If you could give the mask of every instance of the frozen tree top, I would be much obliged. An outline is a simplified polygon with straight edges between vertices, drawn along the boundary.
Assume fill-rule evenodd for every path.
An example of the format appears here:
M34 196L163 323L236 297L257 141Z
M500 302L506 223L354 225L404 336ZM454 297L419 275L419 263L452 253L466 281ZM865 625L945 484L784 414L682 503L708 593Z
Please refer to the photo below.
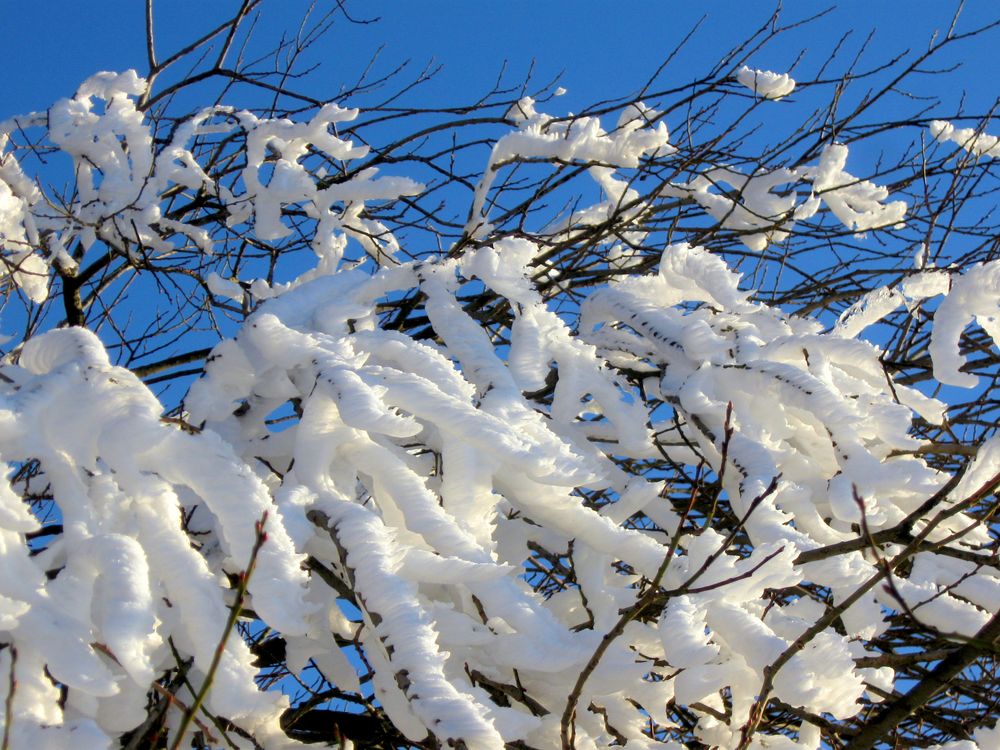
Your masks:
M356 712L386 717L397 745L468 748L680 748L682 736L709 748L821 748L826 723L857 720L903 687L880 639L907 613L956 649L996 633L1000 592L994 533L981 511L1000 479L1000 437L985 437L957 468L934 461L929 431L950 429L946 387L985 388L969 360L1000 345L1000 259L938 269L922 249L917 267L845 304L839 318L770 302L709 241L665 241L650 225L671 210L728 238L741 257L764 262L799 232L835 231L837 240L904 229L914 207L865 171L847 144L828 139L800 164L746 166L713 152L695 167L677 165L691 154L660 112L636 101L613 116L554 117L528 96L511 104L459 211L426 218L450 223L459 239L436 255L414 259L403 223L379 208L413 202L436 185L411 178L349 130L364 113L327 103L291 120L215 105L176 121L165 136L142 105L148 83L132 71L96 74L47 111L0 124L0 234L5 284L37 306L105 266L142 272L183 259L202 300L239 318L236 334L217 340L179 408L171 412L133 370L118 365L68 293L66 325L25 339L0 366L0 696L4 743L12 748L112 748L140 734L164 694L162 735L173 745L294 748L288 685L316 680ZM588 191L536 234L527 218L511 230L519 172L573 169ZM935 389L889 370L891 351L861 337L896 315L928 320L923 368L935 378ZM70 159L74 189L60 202L13 146L22 130ZM287 241L303 233L314 256L290 275L228 271L217 259L258 250L275 265ZM742 67L735 78L763 100L787 97L797 85L788 75ZM996 138L936 120L931 132L977 157L996 156ZM999 729L983 726L947 750L994 749ZM561 250L581 245L594 257L582 271L559 261ZM559 297L573 271L594 277ZM768 710L786 711L784 723L764 721Z

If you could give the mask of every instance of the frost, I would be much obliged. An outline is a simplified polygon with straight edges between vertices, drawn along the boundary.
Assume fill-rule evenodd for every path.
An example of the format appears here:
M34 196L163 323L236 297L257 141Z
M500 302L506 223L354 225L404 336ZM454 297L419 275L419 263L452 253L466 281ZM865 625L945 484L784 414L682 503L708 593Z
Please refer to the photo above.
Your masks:
M739 83L746 87L762 98L776 100L788 95L794 90L796 83L787 73L781 74L763 70L752 69L747 66L742 66L736 76Z
M1000 157L1000 138L986 134L979 129L969 128L957 128L949 122L934 119L929 126L930 132L935 139L941 142L951 142L977 157Z
M321 675L339 695L382 711L408 742L483 750L563 747L567 715L577 749L679 747L666 738L680 715L705 746L739 747L743 730L772 697L798 714L846 721L900 687L892 667L880 666L878 637L907 609L946 640L974 637L1000 605L1000 573L985 552L993 540L971 506L996 487L1000 442L986 439L960 478L920 438L913 419L944 425L947 404L895 378L883 350L863 338L890 316L934 314L923 335L939 383L975 387L966 352L999 343L1000 260L961 269L929 266L922 245L915 266L849 304L834 325L763 302L739 271L707 246L665 239L647 224L674 204L737 237L754 255L831 214L852 233L899 226L907 208L884 188L847 173L848 146L829 142L814 165L745 169L714 162L644 189L633 176L647 161L677 159L663 115L636 102L613 118L549 116L528 96L513 104L456 229L459 250L431 258L393 234L377 206L424 190L418 183L367 164L368 150L337 129L360 114L328 103L298 123L214 105L155 135L138 103L147 83L129 72L97 74L47 112L0 126L0 227L5 281L36 303L46 300L51 267L74 272L97 242L125 265L190 257L224 259L197 279L216 306L241 318L236 334L216 344L178 410L171 411L88 329L68 326L32 337L9 354L0 375L0 701L12 747L115 747L168 691L166 731L178 743L180 709L210 680L203 709L238 747L286 748L289 700L259 670L272 646L302 683ZM541 163L593 180L594 203L569 207L550 227L549 246L527 231L492 233L504 172ZM46 128L45 138L74 161L75 197L61 204L32 181L6 148L14 128ZM225 267L223 225L274 257L299 233L315 264L286 282ZM552 298L568 271L552 259L610 222L614 237L569 307ZM216 137L237 143L243 157L223 186L197 146ZM765 100L786 97L796 84L786 75L742 68L737 79ZM757 732L744 747L820 747L821 733L807 721L786 736ZM219 226L183 221L165 205L185 193L210 202ZM987 142L937 125L935 135L987 156ZM402 299L420 325L395 329L385 313ZM968 744L995 745L996 728L978 730ZM990 340L964 335L974 322Z
M38 200L39 193L32 183L25 178L13 154L3 154L8 135L0 128L0 246L4 251L1 260L0 276L5 275L21 288L32 302L39 303L44 302L48 294L48 264L31 249L38 243L37 231L31 213L31 204Z
M811 181L814 194L822 199L841 222L852 231L861 232L884 227L896 227L901 225L907 206L904 201L883 202L888 196L888 190L869 181L861 180L845 171L849 147L835 142L824 148L819 165L801 171Z
M838 320L836 330L837 334L846 338L856 337L861 331L879 321L903 305L905 301L903 294L896 290L885 287L881 287L870 293L854 304L843 313Z
M214 294L231 299L240 303L244 299L245 291L239 284L231 280L224 279L216 273L212 272L206 277L206 282L210 290Z
M481 238L488 233L490 226L485 211L486 197L501 167L525 159L546 159L567 163L593 164L592 173L598 182L618 182L607 172L606 167L637 167L641 157L651 153L668 154L675 150L669 143L669 132L657 113L641 104L630 105L622 114L616 128L609 132L605 131L597 118L584 117L567 121L554 121L550 116L536 112L534 99L525 97L511 107L506 116L519 126L518 130L501 137L493 148L483 178L477 186L465 232L474 238Z
M959 341L963 331L974 319L990 337L996 345L1000 346L1000 260L974 266L962 274L951 276L951 287L935 314L935 323L929 348L934 364L934 376L943 383L969 388L977 386L978 379L975 375L960 371L968 360L959 351Z
M378 221L363 217L366 202L390 199L419 192L422 186L406 178L375 177L376 169L363 170L347 181L323 180L307 172L300 160L316 150L341 163L364 157L369 150L333 135L331 128L358 115L332 104L322 107L308 123L261 118L249 112L219 106L207 108L179 124L166 144L156 144L145 114L136 107L136 98L144 93L147 83L132 70L121 74L102 72L82 83L75 96L55 103L47 112L48 137L53 145L73 158L77 197L69 206L48 198L22 171L13 154L4 154L12 130L42 123L29 118L0 124L0 243L4 253L0 270L36 304L47 298L51 262L72 270L77 262L65 250L77 242L86 250L99 240L134 257L134 242L156 255L164 256L187 246L209 256L215 251L213 237L203 228L169 218L161 209L161 202L179 187L215 196L228 210L228 226L252 222L256 236L263 241L277 241L291 233L280 217L291 206L300 206L318 223L312 245L322 264L310 274L332 272L342 260L346 237L354 238L377 262L390 262L399 245ZM199 164L191 143L200 136L238 134L245 138L246 164L242 170L242 193L214 181ZM211 293L239 300L243 295L215 274L208 281Z
M792 192L781 195L773 191L779 186L797 181L798 174L791 170L778 170L747 176L730 169L718 168L704 173L686 186L674 184L670 189L673 193L684 190L724 227L737 231L748 248L755 251L763 251L769 243L783 241L792 229L791 219L796 216L796 194ZM728 190L724 189L725 184L732 187ZM713 187L720 192L710 192Z
M714 166L700 173L691 182L670 182L660 190L661 197L693 199L724 228L733 230L748 249L758 252L765 250L769 244L783 242L794 230L796 222L809 220L819 212L823 204L851 231L860 233L873 229L901 226L907 207L904 201L883 202L888 198L889 189L857 178L844 171L849 150L846 145L834 143L823 148L818 165L790 169L760 170L748 175L727 166ZM811 196L802 202L795 188L811 182Z
M172 636L176 649L192 653L196 667L205 672L213 658L214 646L203 637L209 632L219 635L226 611L223 588L209 570L208 561L191 547L182 526L181 492L198 504L209 498L222 533L218 543L233 556L230 570L247 564L254 538L253 520L272 504L245 471L232 462L212 435L188 436L159 421L160 405L131 373L111 366L97 337L82 329L64 329L30 340L21 353L21 389L8 396L3 406L10 418L0 440L7 461L36 458L61 505L65 538L50 550L68 556L60 573L47 583L41 569L30 563L23 542L10 549L23 551L21 561L9 560L4 570L18 573L19 587L0 591L31 606L20 614L10 636L19 653L16 673L27 697L42 672L32 673L31 653L43 653L51 673L89 700L75 704L95 721L106 715L104 701L137 689L144 693L156 674L172 659L165 640ZM301 600L305 580L279 519L268 524L271 538L258 562L263 573L250 587L262 611L293 633L309 610ZM248 717L248 730L263 719L250 713L278 700L257 692L247 649L238 641L230 641L211 701L233 719ZM103 663L91 643L98 643L112 659ZM34 426L30 440L15 426L20 423ZM15 517L2 533L25 526ZM231 510L223 505L227 496L240 499ZM87 407L69 409L74 402ZM219 483L208 491L206 482Z

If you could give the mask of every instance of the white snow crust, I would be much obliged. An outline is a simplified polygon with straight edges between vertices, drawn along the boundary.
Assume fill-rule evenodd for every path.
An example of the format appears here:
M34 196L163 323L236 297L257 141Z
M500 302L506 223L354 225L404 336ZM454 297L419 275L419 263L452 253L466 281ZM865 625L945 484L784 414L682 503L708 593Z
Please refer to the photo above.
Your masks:
M540 246L522 237L490 238L490 192L499 170L530 158L586 167L602 195L556 230L568 241L620 210L639 217L649 201L691 201L758 253L825 210L854 233L898 226L907 208L886 189L847 173L848 146L828 143L814 166L745 172L720 164L644 199L623 174L650 156L668 157L676 150L660 113L634 104L608 129L595 117L555 120L524 98L506 115L512 129L497 140L468 212L466 254L421 263L406 261L397 238L363 212L365 203L418 193L417 182L367 169L342 182L323 181L302 163L310 151L347 163L368 153L334 131L359 113L327 104L305 121L272 120L217 106L178 124L169 143L157 145L136 100L146 83L131 72L97 74L47 112L48 139L73 159L79 200L58 212L5 149L12 128L45 126L37 115L0 126L0 234L6 278L37 303L46 298L51 264L73 262L62 248L101 241L126 254L136 238L153 253L214 251L210 232L162 216L163 196L176 184L210 193L263 242L287 236L290 206L316 220L315 266L287 285L210 276L209 291L237 302L260 300L235 337L218 344L185 398L182 419L163 419L163 405L132 372L113 365L99 337L84 328L58 329L30 339L0 375L0 643L0 706L9 705L11 747L109 748L143 720L152 684L181 660L193 686L208 676L233 603L233 585L254 561L246 607L286 642L289 664L301 671L309 661L342 690L357 692L365 666L345 655L335 637L357 641L373 671L374 697L403 735L481 750L560 747L560 721L569 690L623 614L656 580L663 612L631 620L608 646L581 687L574 727L577 748L678 746L651 741L642 729L651 718L669 729L668 702L688 707L704 744L734 748L773 663L773 697L807 712L846 719L893 686L893 670L857 667L897 600L871 581L881 570L870 550L825 554L826 548L907 523L947 549L990 542L983 529L951 538L974 521L956 506L1000 473L1000 442L986 442L964 479L934 507L915 513L951 479L924 461L910 429L915 414L941 424L945 404L888 378L879 348L857 337L884 317L939 297L929 349L938 382L974 388L959 342L973 322L1000 345L1000 261L959 270L922 268L856 302L833 327L754 301L738 273L706 248L683 243L666 246L656 269L594 287L580 302L578 326L551 308L538 288ZM1000 605L1000 570L951 558L946 549L922 551L893 586L930 624L971 637ZM265 748L291 747L279 724L287 697L257 688L251 649L235 632L226 639L205 707ZM683 529L662 483L623 471L622 462L667 459L692 468L704 457L746 530L750 552L742 559L712 526ZM240 195L214 183L189 148L198 134L239 132L246 140ZM546 598L526 582L525 562L537 546L572 554L575 584ZM62 530L49 544L32 546L40 526L12 475L30 462L60 511ZM500 346L458 299L467 282L493 290L514 310L508 340ZM424 340L380 328L379 304L389 296L418 293L432 336ZM802 648L792 644L828 612L827 601L769 595L807 583L824 589L836 604L867 588L834 624L825 620ZM780 99L796 86L788 75L744 68L737 79L763 99ZM981 155L997 155L985 135L932 126L936 136ZM819 747L818 731L804 723L797 739L759 737L754 747ZM355 593L358 615L348 620L341 595L309 562ZM496 701L491 684L517 685L532 701ZM997 728L946 748L995 748ZM347 240L359 243L371 262L343 263ZM280 430L267 417L290 403L298 411ZM619 247L611 261L628 269L634 261ZM641 391L611 364L644 377ZM601 508L583 501L590 492L610 498Z

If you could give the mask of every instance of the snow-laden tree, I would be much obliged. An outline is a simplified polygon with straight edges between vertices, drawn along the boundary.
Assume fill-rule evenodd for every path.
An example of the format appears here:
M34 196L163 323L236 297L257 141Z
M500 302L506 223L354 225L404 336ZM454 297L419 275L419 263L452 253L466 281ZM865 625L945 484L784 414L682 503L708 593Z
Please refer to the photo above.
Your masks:
M753 67L763 45L791 30L774 19L694 81L672 81L576 115L561 114L552 91L494 90L468 109L430 112L389 100L360 111L343 106L387 83L365 79L330 103L293 89L294 73L236 54L258 3L246 1L228 22L174 55L159 57L150 22L147 72L97 73L47 110L0 122L0 237L8 339L0 382L0 720L3 748L293 747L304 741L371 747L510 749L924 747L996 749L1000 588L997 536L1000 256L996 207L998 141L987 120L896 97L910 75L976 32L957 24L919 55L805 80ZM277 50L296 63L328 24L323 17ZM225 104L257 94L257 108ZM890 156L871 157L889 135Z

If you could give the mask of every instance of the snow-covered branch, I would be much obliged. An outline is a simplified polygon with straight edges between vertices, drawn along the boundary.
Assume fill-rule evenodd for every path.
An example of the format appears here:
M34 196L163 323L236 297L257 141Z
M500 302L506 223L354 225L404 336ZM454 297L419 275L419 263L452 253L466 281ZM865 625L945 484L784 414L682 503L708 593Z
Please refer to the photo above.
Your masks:
M4 748L212 746L286 748L311 739L379 747L510 749L873 747L911 711L944 705L931 679L947 666L965 712L984 702L974 683L995 666L1000 585L996 525L1000 438L995 435L1000 269L995 243L948 256L942 234L972 243L953 213L990 198L985 188L957 208L955 195L990 178L994 137L934 121L931 132L980 159L933 152L878 170L824 125L746 158L746 112L777 118L793 106L791 77L741 66L705 85L720 113L735 80L755 94L731 97L745 109L713 137L669 102L560 116L544 113L541 96L485 99L482 117L450 121L381 145L368 135L382 114L326 103L298 115L214 105L172 120L149 110L152 83L135 72L96 74L48 110L0 123L0 248L5 289L33 311L0 368L0 714ZM958 738L946 711L904 735L960 748L993 748L997 731L984 724ZM43 151L67 155L72 186L61 194L35 157ZM141 287L151 302L129 303L128 287ZM306 731L331 714L337 726Z

